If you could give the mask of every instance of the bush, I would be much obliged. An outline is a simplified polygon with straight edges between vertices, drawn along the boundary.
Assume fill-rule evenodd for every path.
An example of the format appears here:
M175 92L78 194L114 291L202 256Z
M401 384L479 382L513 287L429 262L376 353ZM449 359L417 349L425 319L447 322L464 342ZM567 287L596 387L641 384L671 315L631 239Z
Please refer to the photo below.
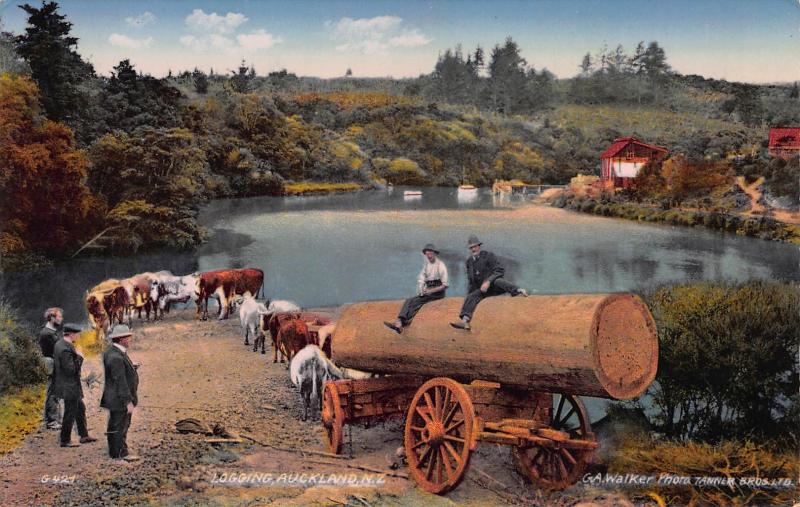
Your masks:
M645 297L657 322L660 349L659 368L656 381L649 390L656 408L651 421L658 430L671 437L716 441L725 438L744 438L795 439L800 422L797 409L798 374L797 351L800 344L800 293L794 284L762 281L750 281L742 284L707 283L659 288Z
M388 170L385 176L386 180L394 185L425 185L425 175L416 162L405 158L397 158L390 163Z
M38 340L31 331L24 325L14 309L5 300L0 300L0 394L5 393L11 386L23 386L43 381L46 377L38 344Z

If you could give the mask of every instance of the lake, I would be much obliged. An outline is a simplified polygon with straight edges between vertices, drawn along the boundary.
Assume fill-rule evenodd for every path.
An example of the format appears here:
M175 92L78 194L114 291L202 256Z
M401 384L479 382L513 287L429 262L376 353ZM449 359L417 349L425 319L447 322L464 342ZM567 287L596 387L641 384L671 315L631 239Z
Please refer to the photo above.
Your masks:
M85 257L34 271L0 274L1 295L19 307L27 319L39 323L41 311L48 306L63 306L67 321L86 322L82 301L86 289L107 278L124 278L143 271L171 270L175 275L228 267L257 267L264 270L268 297L294 300L306 307L330 306L371 299L404 298L412 294L423 260L420 250L425 243L434 242L451 274L451 295L464 295L466 286L463 262L467 253L466 242L469 234L477 234L486 248L496 253L506 267L507 278L537 294L642 290L657 284L703 280L743 280L754 278L800 280L798 247L702 229L640 223L580 214L562 210L495 199L485 188L472 198L459 198L455 188L425 188L421 198L405 198L401 187L391 191L371 191L310 197L262 197L213 201L202 210L200 220L212 233L210 241L191 253L156 252L124 257Z

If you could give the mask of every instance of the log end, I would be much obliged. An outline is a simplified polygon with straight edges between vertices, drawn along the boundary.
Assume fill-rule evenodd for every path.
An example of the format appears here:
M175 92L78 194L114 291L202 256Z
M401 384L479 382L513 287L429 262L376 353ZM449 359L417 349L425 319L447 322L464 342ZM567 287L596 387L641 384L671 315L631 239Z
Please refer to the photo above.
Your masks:
M598 307L593 319L592 332L592 353L595 372L601 384L611 397L622 400L634 398L644 392L655 378L658 365L658 341L655 322L649 310L640 297L630 294L614 294L607 297Z

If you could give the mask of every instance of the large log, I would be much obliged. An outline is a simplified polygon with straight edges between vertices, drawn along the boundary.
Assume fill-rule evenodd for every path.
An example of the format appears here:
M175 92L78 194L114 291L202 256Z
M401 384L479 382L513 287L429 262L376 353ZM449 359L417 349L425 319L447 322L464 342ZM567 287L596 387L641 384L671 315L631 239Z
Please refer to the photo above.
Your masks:
M492 297L481 302L474 315L471 331L455 330L448 323L457 319L463 298L447 298L425 305L401 336L383 326L383 320L393 320L402 306L403 301L378 301L353 304L343 310L333 336L333 360L340 366L378 373L450 377L463 382L478 380L494 381L506 386L550 392L624 399L630 399L642 393L655 377L658 359L658 346L655 323L647 307L639 297L629 294L573 294L521 297Z

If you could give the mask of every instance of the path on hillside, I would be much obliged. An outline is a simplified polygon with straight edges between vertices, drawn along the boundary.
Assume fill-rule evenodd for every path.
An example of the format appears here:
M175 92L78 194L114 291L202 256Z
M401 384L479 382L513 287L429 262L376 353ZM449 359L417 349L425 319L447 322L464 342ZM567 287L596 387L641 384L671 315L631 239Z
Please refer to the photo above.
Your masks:
M483 446L475 453L467 479L445 498L422 493L409 480L389 476L381 486L349 488L338 486L292 487L248 486L213 483L213 478L242 472L283 473L362 473L341 465L352 464L386 471L396 459L395 450L403 444L401 422L352 429L354 460L340 460L280 451L250 443L215 447L198 435L181 435L174 430L174 422L187 416L224 425L228 430L248 434L262 442L287 448L324 450L319 420L300 421L302 405L283 364L271 364L271 354L254 353L242 343L238 320L195 322L192 310L169 314L163 322L136 326L130 357L140 365L140 406L133 418L128 445L144 459L134 464L116 465L108 459L104 433L107 415L98 407L102 389L102 369L99 356L86 359L83 376L96 375L99 381L85 391L89 429L100 441L75 448L59 448L57 431L35 432L13 453L0 457L0 505L136 505L144 503L199 505L325 505L354 504L433 505L564 504L574 504L576 494L586 494L582 487L546 499L512 471L508 448ZM393 473L405 475L405 467L400 465ZM66 477L65 481L53 482L53 477Z

